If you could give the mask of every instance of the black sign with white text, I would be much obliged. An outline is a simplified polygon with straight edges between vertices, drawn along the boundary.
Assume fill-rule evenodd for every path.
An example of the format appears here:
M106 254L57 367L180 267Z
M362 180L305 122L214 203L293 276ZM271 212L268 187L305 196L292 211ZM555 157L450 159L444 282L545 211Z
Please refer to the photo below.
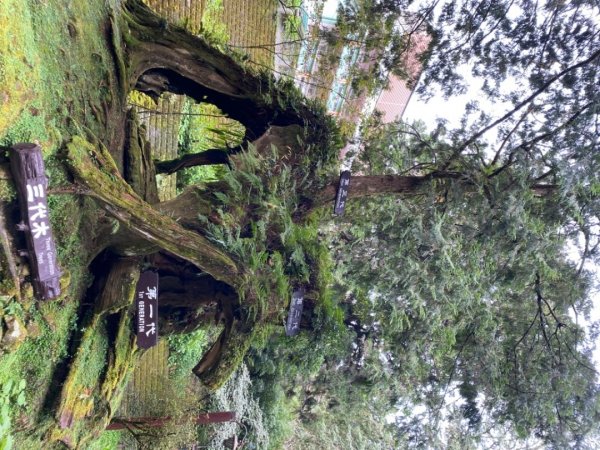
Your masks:
M285 328L287 336L293 336L297 335L300 329L300 326L303 308L304 289L298 289L293 292L288 315L287 323Z
M41 147L32 143L15 144L10 150L11 169L18 195L21 213L21 221L17 226L18 230L24 232L28 249L24 254L29 260L32 276L32 282L37 297L45 300L54 298L60 295L60 284L59 279L61 274L58 266L56 248L49 219L49 210L47 200L47 195L48 180L45 174L45 170Z
M155 346L158 341L158 273L151 271L143 271L140 275L136 288L136 324L137 346L146 349Z
M334 209L334 214L338 215L342 215L344 212L348 196L351 171L344 171L340 174L340 178L336 198Z

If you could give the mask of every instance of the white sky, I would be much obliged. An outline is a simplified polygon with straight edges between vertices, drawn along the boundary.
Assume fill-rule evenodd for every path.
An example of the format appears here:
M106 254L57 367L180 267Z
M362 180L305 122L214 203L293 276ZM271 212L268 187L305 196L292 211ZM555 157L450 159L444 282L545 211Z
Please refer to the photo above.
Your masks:
M323 16L326 17L330 17L334 18L337 17L337 9L338 5L340 2L340 0L327 0L325 3L323 11Z
M469 81L469 90L464 95L454 96L448 99L444 99L442 95L435 95L426 103L415 91L411 97L402 118L409 122L416 120L422 120L431 129L435 127L438 119L443 119L448 120L450 126L458 126L463 112L467 103L473 99L479 97L477 93L483 82L471 77L468 68L464 67L458 71ZM489 107L488 111L498 110L498 114L504 111L490 103L488 103Z

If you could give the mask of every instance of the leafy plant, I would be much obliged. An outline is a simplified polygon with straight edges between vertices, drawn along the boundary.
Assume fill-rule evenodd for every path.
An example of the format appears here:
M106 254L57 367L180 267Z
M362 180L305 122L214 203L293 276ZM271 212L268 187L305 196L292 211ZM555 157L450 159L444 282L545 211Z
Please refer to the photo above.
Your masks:
M5 450L9 450L13 447L14 439L11 433L11 417L13 413L13 408L20 408L26 406L26 398L24 390L27 384L25 379L21 379L17 384L13 379L9 379L2 387L0 393L0 449Z
M202 18L201 34L210 42L214 45L220 47L225 46L229 39L226 26L222 20L223 6L222 0L208 0Z
M317 221L296 224L292 217L297 208L299 201L297 194L302 188L298 185L304 178L294 174L292 168L278 161L277 148L260 155L252 145L247 151L237 155L232 163L236 169L226 173L222 180L227 189L214 194L221 206L217 211L220 219L218 224L211 223L207 225L208 237L245 263L247 274L245 284L240 291L252 316L256 320L278 313L289 302L292 286L316 286L319 298L327 298L329 280L324 274L329 261L327 248L317 238ZM250 210L255 216L249 233L241 229L238 215Z
M208 334L205 329L199 329L190 333L184 334L173 334L168 336L169 350L169 354L168 363L171 369L172 376L177 379L187 376L191 370L197 363L209 343Z

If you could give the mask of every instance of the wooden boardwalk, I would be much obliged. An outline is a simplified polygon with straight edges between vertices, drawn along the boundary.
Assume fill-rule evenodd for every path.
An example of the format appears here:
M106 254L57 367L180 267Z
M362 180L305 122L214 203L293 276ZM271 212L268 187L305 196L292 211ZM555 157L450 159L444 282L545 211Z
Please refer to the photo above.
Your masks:
M146 126L147 134L146 136L151 146L153 159L168 160L178 157L178 141L179 127L181 120L181 112L184 102L184 97L170 94L164 94L159 100L158 105L155 111L149 111L138 108L138 115L142 123ZM177 174L167 175L157 175L158 194L161 202L172 198L176 195Z
M156 404L156 394L162 393L162 385L168 378L168 369L167 365L168 353L168 344L166 339L159 340L158 345L146 351L140 360L130 379L129 383L123 396L120 407L116 415L122 417L135 417L153 415L152 409Z

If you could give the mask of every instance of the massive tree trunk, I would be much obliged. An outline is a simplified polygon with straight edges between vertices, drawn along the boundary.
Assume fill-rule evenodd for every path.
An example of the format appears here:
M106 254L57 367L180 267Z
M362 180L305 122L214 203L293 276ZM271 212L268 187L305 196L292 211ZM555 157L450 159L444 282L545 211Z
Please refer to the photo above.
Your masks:
M129 88L135 88L151 96L157 97L165 91L186 95L198 101L215 104L227 115L246 126L246 137L251 140L258 138L272 125L288 126L293 124L304 125L304 120L313 116L309 109L300 102L296 104L280 97L286 92L273 92L274 79L271 74L257 74L241 67L238 61L207 43L204 39L191 35L182 28L167 23L155 14L139 0L129 0L125 3L123 15L127 29L122 35L126 48L127 79Z
M247 283L244 267L219 247L204 237L204 225L198 219L200 214L216 224L219 220L213 191L223 192L224 185L214 184L189 188L174 200L159 204L154 183L155 169L148 158L149 150L137 127L132 125L136 118L123 111L115 111L121 122L121 130L107 133L114 162L100 142L90 143L76 136L67 147L68 162L76 180L86 193L97 199L104 210L119 221L120 229L107 238L107 245L120 255L148 255L160 251L165 258L179 258L172 264L182 267L190 264L194 269L188 273L170 273L159 268L163 284L161 299L163 323L167 331L179 332L191 329L204 321L221 322L224 326L223 333L193 371L210 386L218 387L239 363L249 345L256 322L245 315L253 303L252 295L244 295L244 312L239 303ZM127 0L123 5L121 17L112 19L111 36L120 86L120 106L128 91L135 88L155 97L166 91L186 95L200 102L212 103L245 127L244 148L251 143L261 152L271 152L274 146L286 164L293 165L297 158L305 157L300 142L307 124L312 123L311 134L327 134L326 128L305 101L292 90L277 88L273 75L254 72L206 42L159 18L139 0ZM226 162L221 153L211 152L195 158L196 162ZM170 171L183 167L180 160L165 169ZM241 222L252 220L242 215Z
M351 178L348 193L348 200L380 195L393 194L408 196L417 194L423 186L435 180L459 180L468 189L477 189L476 185L462 174L458 173L443 172L420 176L389 175L357 176ZM305 198L299 209L297 217L303 217L309 212L317 208L329 205L333 208L338 187L338 180L334 180L322 189ZM536 183L529 186L534 196L543 197L549 195L556 191L557 186L552 184L540 184Z
M190 262L217 279L225 282L232 286L237 286L240 281L240 272L235 262L228 256L202 236L184 228L169 216L161 213L142 200L122 178L108 153L101 148L97 148L80 138L75 138L68 146L69 165L79 181L90 190L90 194L100 201L106 210L126 226L127 230L137 235L143 240L162 248Z

